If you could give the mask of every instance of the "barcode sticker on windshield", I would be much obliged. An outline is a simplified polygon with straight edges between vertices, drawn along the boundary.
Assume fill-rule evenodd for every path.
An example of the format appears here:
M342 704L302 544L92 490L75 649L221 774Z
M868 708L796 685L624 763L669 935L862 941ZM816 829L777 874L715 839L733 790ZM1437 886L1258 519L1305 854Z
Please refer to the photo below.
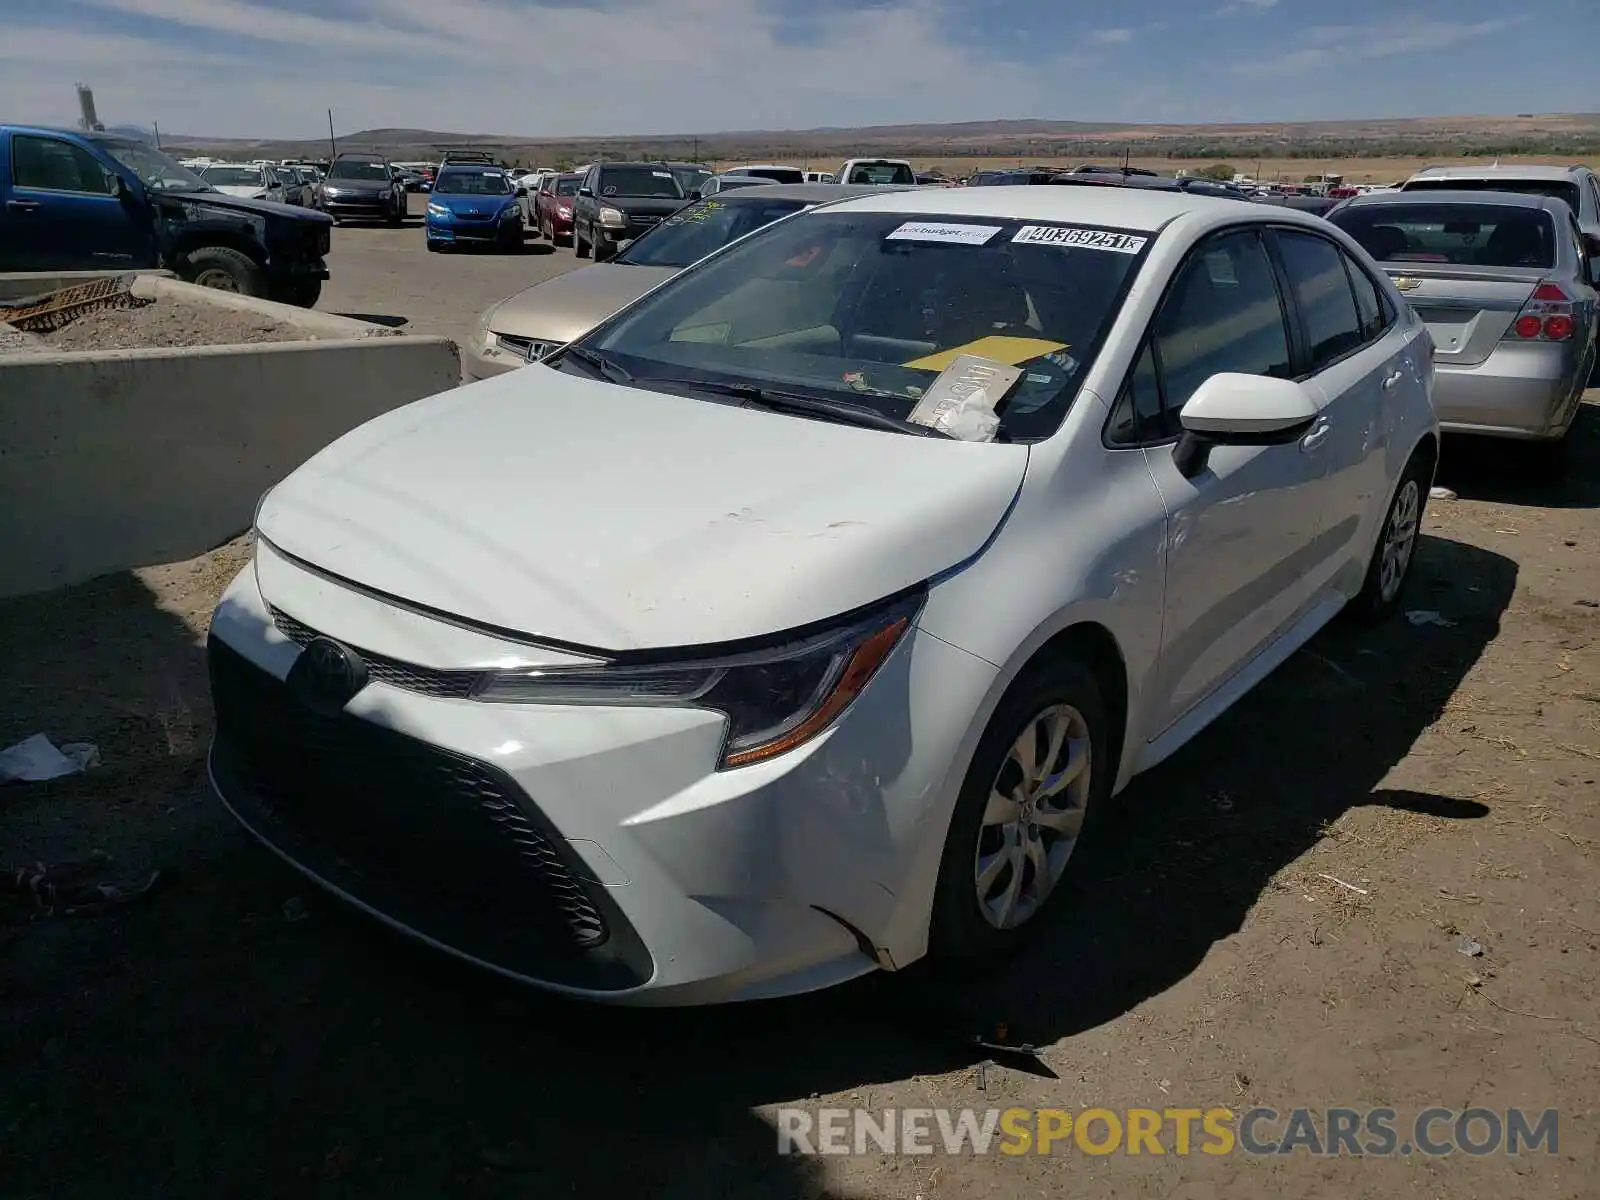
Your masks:
M1145 237L1087 228L1026 225L1011 238L1013 243L1092 248L1127 254L1138 254L1150 240Z
M1001 228L996 226L923 222L909 222L901 225L886 236L885 240L909 240L976 245L985 245Z

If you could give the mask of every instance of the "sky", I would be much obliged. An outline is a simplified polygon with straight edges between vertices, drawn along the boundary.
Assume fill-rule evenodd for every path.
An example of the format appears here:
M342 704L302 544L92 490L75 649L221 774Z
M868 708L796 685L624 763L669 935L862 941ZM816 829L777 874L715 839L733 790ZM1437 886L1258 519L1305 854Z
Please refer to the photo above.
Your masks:
M1595 110L1594 53L1600 18L1595 0L1546 0L1535 7L1488 0L792 0L0 0L0 119L71 125L77 116L74 82L91 85L105 124L160 125L164 133L225 137L306 138L325 135L329 106L339 132L391 126L534 137L704 132L1031 118L1118 122L1260 122Z

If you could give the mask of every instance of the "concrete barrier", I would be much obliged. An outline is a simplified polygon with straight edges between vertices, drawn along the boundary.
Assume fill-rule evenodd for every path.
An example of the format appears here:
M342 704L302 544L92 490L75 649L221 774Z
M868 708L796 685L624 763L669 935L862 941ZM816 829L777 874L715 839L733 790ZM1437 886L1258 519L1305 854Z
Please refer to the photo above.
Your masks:
M399 335L385 335L234 346L0 356L0 597L72 584L106 572L194 557L249 528L258 496L323 446L373 416L458 385L460 374L458 347L446 338ZM291 308L302 317L346 320ZM248 300L253 311L271 302Z
M0 272L0 302L27 298L104 278L132 274L157 278L177 279L173 272L154 269L139 269L122 271L108 270L40 272Z

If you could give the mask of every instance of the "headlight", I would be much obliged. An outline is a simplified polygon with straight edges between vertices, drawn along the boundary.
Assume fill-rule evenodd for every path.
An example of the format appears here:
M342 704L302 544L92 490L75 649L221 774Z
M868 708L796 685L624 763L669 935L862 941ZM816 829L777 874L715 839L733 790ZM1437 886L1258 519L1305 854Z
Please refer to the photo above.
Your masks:
M776 648L725 657L646 665L615 665L487 674L474 691L475 700L579 705L699 707L721 713L727 721L719 767L724 770L765 760L801 746L830 726L861 692L910 627L922 602L920 594L822 632Z
M570 218L572 214L571 206L558 206L558 215L563 218Z
M337 196L343 194L344 189L335 186L323 185L324 194L331 196Z
M258 199L267 199L269 195L268 191L262 190L254 194L251 198Z
M608 206L602 206L599 210L599 218L602 225L608 228L625 228L627 223L626 214L616 208Z
M506 219L516 215L520 220L521 212L521 207L514 202L501 211L500 215L500 219Z
M450 213L449 209L443 205L429 202L426 210L428 215L440 217L449 217Z

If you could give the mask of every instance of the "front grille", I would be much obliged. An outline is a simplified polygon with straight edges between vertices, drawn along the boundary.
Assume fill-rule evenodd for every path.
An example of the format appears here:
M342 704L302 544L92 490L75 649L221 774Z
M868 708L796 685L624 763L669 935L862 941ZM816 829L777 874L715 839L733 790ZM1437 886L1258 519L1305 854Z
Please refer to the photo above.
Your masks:
M559 347L561 343L504 334L495 334L496 338L502 348L523 358L530 363L539 361Z
M432 697L452 699L467 699L482 676L481 672L466 670L446 670L423 667L355 647L350 647L364 660L371 679L405 690ZM281 633L302 648L321 634L275 606L269 606L275 624Z
M492 766L343 712L329 716L301 703L284 683L212 637L207 650L217 725L211 765L219 789L247 825L305 868L406 927L476 958L529 977L600 988L630 987L648 977L648 956L602 889L579 878L580 866L559 835L510 777Z

